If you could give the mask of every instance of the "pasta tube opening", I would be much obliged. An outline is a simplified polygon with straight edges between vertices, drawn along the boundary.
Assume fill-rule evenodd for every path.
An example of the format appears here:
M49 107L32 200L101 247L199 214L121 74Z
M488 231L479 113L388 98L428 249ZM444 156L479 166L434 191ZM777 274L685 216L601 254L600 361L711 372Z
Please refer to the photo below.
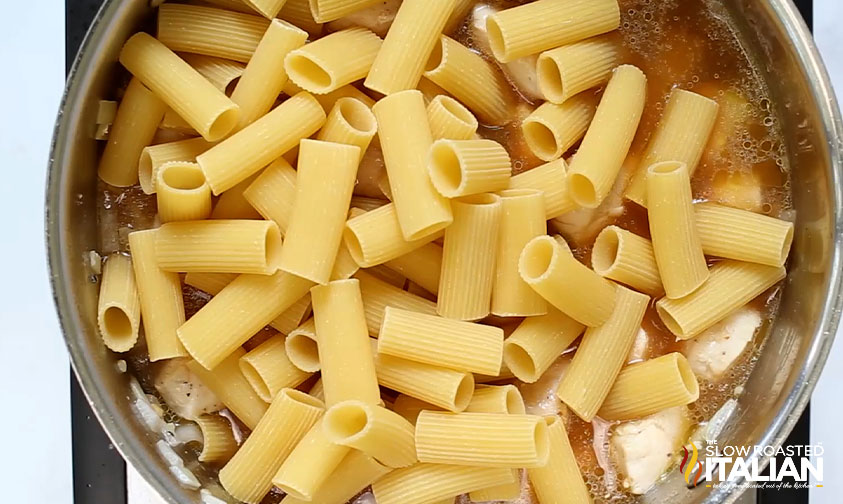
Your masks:
M685 331L679 321L671 315L670 311L663 306L656 303L656 309L658 314L661 320L668 329L675 335L684 335Z
M266 235L265 239L266 247L266 262L267 266L270 271L276 271L280 266L283 241L282 237L277 227L268 226L266 230Z
M486 29L488 36L489 44L495 57L500 61L504 61L504 56L507 52L505 43L503 33L497 19L493 16L489 16L486 21Z
M161 176L163 183L175 190L191 192L199 190L206 185L206 180L204 175L199 166L193 163L169 163L161 168Z
M544 85L541 91L550 99L552 95L555 102L565 101L558 99L566 96L566 91L560 67L552 58L540 56L537 61L537 73L539 81Z
M466 409L471 400L474 393L475 383L472 373L466 373L458 385L454 399L455 411L462 411Z
M452 115L463 124L467 127L476 129L479 123L472 113L455 99L444 95L441 95L434 98L434 101L438 101L444 109Z
M457 154L449 143L441 142L436 142L431 149L431 167L430 174L435 186L443 193L450 194L457 192L462 184L462 172L459 158Z
M362 134L368 135L369 134L374 135L377 130L377 123L376 119L368 106L360 100L352 98L342 98L336 102L339 106L339 117L351 128Z
M253 363L247 360L240 360L239 362L240 370L254 389L263 400L269 402L272 397L272 393L264 379L260 373L255 367Z
M105 309L102 316L102 323L101 330L103 334L109 341L110 348L115 348L132 347L136 338L136 332L129 316L123 308L118 306L110 306Z
M366 262L361 243L356 234L350 227L346 227L343 232L343 238L352 257L359 265L364 265Z
M584 174L578 173L570 173L568 177L569 188L570 194L576 194L576 198L580 201L582 205L591 208L596 207L599 203L597 195L597 191L592 180Z
M352 442L363 433L370 422L370 419L366 408L361 404L353 402L348 402L344 404L339 404L329 409L324 418L324 427L328 436L336 442L341 442L343 443Z
M549 271L553 269L554 264L558 261L558 255L554 246L555 240L547 235L535 238L527 244L522 252L519 263L519 269L524 279L529 283L535 283L540 281L547 277Z
M304 371L311 372L316 372L320 370L319 352L317 342L315 339L315 328L312 319L290 333L287 338L285 343L288 357L295 366ZM311 331L305 329L309 324Z
M507 151L495 141L483 139L477 140L461 140L439 139L430 147L428 172L431 182L438 192L445 198L452 198L502 190L508 188L512 169L511 160Z
M312 60L309 55L293 52L286 58L286 62L288 73L294 74L297 81L303 84L302 88L309 89L325 90L335 87L330 73L325 70L320 64Z
M542 422L535 422L533 433L533 435L535 442L537 456L538 460L547 462L549 456L550 450L549 433L548 424L546 421Z
M536 364L533 358L527 350L520 344L516 342L507 342L504 346L504 361L511 371L518 377L534 377L537 379L537 374Z
M607 277L610 271L616 263L620 249L620 241L619 230L613 226L608 226L598 236L595 241L592 251L592 266L595 272L602 276Z
M505 396L506 412L510 414L525 414L525 406L523 398L518 389L514 386L505 386Z
M674 362L677 368L677 370L688 395L696 400L699 396L699 383L694 372L691 368L689 363L683 354L676 353L674 357Z
M209 127L206 137L209 141L221 140L232 131L239 122L240 114L240 108L230 108L221 112L213 121Z
M552 160L561 156L559 141L551 128L539 121L526 121L521 125L525 140L532 151L542 160Z

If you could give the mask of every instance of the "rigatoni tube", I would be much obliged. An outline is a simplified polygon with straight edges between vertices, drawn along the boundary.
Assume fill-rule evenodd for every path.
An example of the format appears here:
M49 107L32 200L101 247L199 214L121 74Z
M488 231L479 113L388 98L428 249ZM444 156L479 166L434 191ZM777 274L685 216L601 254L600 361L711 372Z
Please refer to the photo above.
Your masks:
M587 329L569 367L557 388L557 396L583 420L590 422L597 413L627 357L638 332L650 299L646 295L618 286L617 291L617 302L610 318L601 326Z
M163 165L157 174L157 181L156 185L158 214L162 222L199 220L208 218L211 213L211 191L198 164L186 162L170 162Z
M280 271L272 275L241 275L229 284L178 329L178 336L192 357L199 362L207 369L212 369L255 334L304 296L313 284L308 280ZM232 317L231 313L236 313L238 317Z
M626 190L624 197L646 207L646 186L647 170L651 165L659 162L672 161L682 162L688 165L689 173L693 174L699 162L715 124L719 107L717 102L702 95L685 90L675 88L671 93L658 125L652 134L644 154L640 161L638 170Z
M652 243L648 240L622 228L612 225L603 229L597 237L594 243L591 260L594 271L605 277L651 295L660 294L663 290L660 276L653 249Z
M282 504L305 504L309 503L332 504L345 504L352 498L375 481L392 470L379 463L373 458L357 450L350 450L337 467L323 483L313 494L311 499L299 499L289 494L282 500Z
M413 251L386 262L385 266L401 274L427 291L434 294L439 293L440 275L442 268L443 248L435 243L430 243Z
M250 429L254 429L268 408L267 403L260 398L241 371L238 361L247 353L244 349L238 348L223 360L210 371L206 369L196 361L190 361L187 365L188 369L197 376L205 386L209 388L232 413Z
M783 266L787 258L793 241L794 227L793 223L756 213L711 203L694 204L695 220L703 251L708 255L774 266Z
M576 154L571 162L568 177L570 196L580 207L595 208L605 199L612 187L628 152L638 127L643 111L646 98L646 77L640 69L631 65L623 65L616 68L603 94L594 117Z
M614 309L616 292L615 285L588 268L577 260L561 238L557 239L545 235L534 238L524 247L519 260L519 272L522 279L553 306L581 323L590 327L600 326L608 320Z
M504 64L516 59L581 40L617 29L620 23L620 13L617 0L539 0L531 3L497 12L488 17L486 26L489 34L490 46L496 58Z
M365 77L369 72L373 62L381 47L382 39L366 28L353 27L332 33L291 52L284 58L284 66L292 81L300 87L313 93L325 94Z
M409 241L424 238L448 226L452 220L450 202L436 191L428 176L428 153L433 142L428 123L427 114L421 92L414 90L396 93L378 101L373 109L378 122L379 136L389 180L390 190L404 238ZM402 10L413 2L406 2L402 4Z
M284 158L280 158L271 163L243 192L244 198L266 219L274 221L278 226L282 234L286 234L292 212L296 191L296 172Z
M284 388L295 388L310 377L311 373L305 372L294 366L286 354L285 345L285 337L279 333L251 350L238 361L241 371L258 394L264 401L269 402Z
M321 35L323 28L323 24L315 20L309 4L309 0L287 0L278 14L279 18L289 22L307 31L313 37L317 37Z
M511 384L497 386L495 385L477 385L471 400L465 411L470 412L500 413L511 414L525 414L525 405L522 396L517 387Z
M491 194L482 194L453 201L452 206L454 221L445 231L445 236L437 303L437 310L440 316L462 320L478 320L489 315L493 283L495 279L495 269L501 213L501 198Z
M229 86L243 74L245 67L243 63L221 58L192 53L182 53L181 57L193 67L218 89L226 94L230 91Z
M237 184L220 195L215 204L210 219L260 219L261 215L257 212L245 198L242 194L256 178L258 174L256 173Z
M265 17L271 20L275 18L286 2L286 0L244 0L251 8L260 13Z
M341 18L359 10L363 9L373 4L378 3L377 0L310 0L310 9L316 21L322 23L326 23Z
M728 260L723 260L712 266L710 276L701 287L689 295L679 299L662 298L655 304L661 319L670 331L680 339L690 339L721 320L777 283L786 276L785 268Z
M521 278L518 268L520 253L531 239L546 234L545 201L542 191L527 189L509 189L499 193L501 200L501 218L500 229L497 241L497 255L495 265L495 277L492 291L491 312L499 316L533 316L547 314L547 302Z
M360 149L356 146L312 140L302 140L300 148L294 204L280 257L279 268L320 284L326 284L330 279L342 237L343 230L356 178Z
M608 35L603 35L566 45L540 53L537 62L537 76L539 88L546 99L553 103L562 103L579 93L607 82L619 60L618 44Z
M690 180L687 164L668 161L652 165L648 170L647 182L648 218L654 253L662 283L667 297L673 299L684 297L698 288L710 276L695 221Z
M416 449L420 462L466 465L478 467L541 467L547 463L549 451L547 425L542 417L530 415L491 413L457 413L421 411L416 424Z
M308 137L320 129L326 118L323 108L312 95L302 92L290 98L262 117L197 157L197 161L202 168L215 195L217 195L237 184L299 144L300 140Z
M548 426L548 441L550 446L548 462L544 467L527 469L528 478L540 502L549 504L559 502L560 497L564 495L564 502L574 504L590 504L592 500L579 468L562 419L555 415L544 418Z
M184 272L234 273L247 273L269 275L277 271L280 261L282 240L278 227L271 221L251 220L205 220L166 223L160 227L156 236L156 254L159 266L165 271Z
M119 57L120 63L187 122L209 142L217 141L226 136L236 125L239 119L239 107L188 64L159 41L145 33L136 33L124 44Z
M153 362L164 359L187 356L187 352L176 335L177 328L185 322L185 316L181 283L177 273L163 271L159 268L155 252L155 244L157 229L131 232L128 237L144 328L144 333L148 349L149 360Z
M386 95L415 88L418 84L424 70L425 65L454 7L456 0L407 0L402 3L379 52L364 83L365 87Z
M493 486L478 490L469 493L469 499L473 502L504 501L509 501L518 499L521 495L522 490L521 473L520 469L511 469L513 476L513 481L505 484ZM451 504L450 499L436 504Z
M200 137L144 147L140 155L138 170L139 181L144 194L155 194L155 182L157 178L157 172L165 163L174 161L193 162L198 155L210 148L213 144Z
M235 455L219 473L220 482L227 492L238 500L252 504L260 502L272 487L272 479L285 460L305 435L322 416L324 412L324 403L302 392L291 389L284 389L277 396L259 423Z
M335 443L362 451L384 465L395 468L413 465L417 460L414 442L414 426L400 415L380 406L352 400L339 403L329 408L324 419L324 431L327 439Z
M295 499L311 500L349 453L349 448L335 443L326 436L324 426L325 415L310 430L293 450L281 466L273 478L271 483Z
M117 352L125 352L131 349L137 341L140 324L141 312L137 286L131 258L116 252L108 257L103 268L102 279L99 293L97 317L98 328L104 343L111 350Z
M442 196L452 198L502 190L508 187L512 169L511 159L505 148L495 141L486 139L470 140L459 140L439 139L430 147L429 164L429 174L431 183Z
M524 138L533 154L545 161L551 161L561 157L564 153L584 136L595 114L597 98L584 92L560 105L549 102L545 102L522 121L521 127Z
M479 124L472 112L456 100L446 95L436 95L428 104L427 108L429 124L434 141L443 138L458 140L465 140L473 138L477 131Z
M402 358L453 369L490 375L497 375L500 371L503 347L503 330L496 327L450 319L398 309L387 305L378 339L378 352Z
M584 330L585 326L554 308L550 308L548 314L540 316L526 318L504 342L504 348L503 359L505 364L518 379L526 383L533 383L539 380L542 376L559 357L562 353Z
M648 416L668 408L690 404L699 398L699 383L685 356L676 351L659 357L627 366L618 375L598 414L602 418L609 420L626 420Z
M366 320L370 335L377 337L382 324L385 308L389 306L425 314L436 315L436 303L410 293L375 277L364 271L360 271L355 274L360 282L360 286L363 298Z
M473 467L453 465L420 463L410 467L396 470L376 481L372 486L373 493L378 504L424 504L437 503L441 500L455 497L472 491L513 482L512 469L496 467Z
M443 231L436 232L415 240L406 240L402 232L395 203L388 203L356 217L350 218L346 223L346 227L343 235L345 243L355 261L363 268L373 267L405 255L443 236Z
M545 207L545 219L549 220L578 208L569 195L567 180L567 168L564 159L560 158L556 160L513 176L510 180L509 189L532 189L542 191L544 195Z
M392 410L406 419L415 426L418 415L424 410L435 410L442 409L434 405L405 394L399 394L393 402Z
M438 85L472 110L484 124L497 125L505 124L511 120L508 95L510 91L499 71L481 56L448 36L443 35L434 47L426 66L425 77Z
M98 169L99 178L110 185L118 187L126 187L134 185L138 180L138 160L143 149L150 145L167 106L137 78L133 78L129 83L111 126L105 148L102 155Z
M311 317L289 333L285 341L285 346L287 357L293 365L303 371L311 373L317 372L321 370L318 345L316 334L315 320Z
M326 285L314 287L311 292L318 345L326 404L330 406L346 400L356 399L369 404L379 404L380 396L371 346L369 340L359 282L355 279L332 282Z
M238 444L234 437L231 424L229 420L219 415L203 415L194 420L199 427L202 435L202 449L197 458L201 462L210 463L212 464L226 462L234 455L238 448Z
M319 140L354 145L360 148L361 159L377 132L377 121L369 106L358 99L351 97L339 98L329 113L325 124L319 132L317 138Z
M240 106L240 118L238 127L242 128L250 124L268 112L281 92L288 77L283 61L285 55L305 44L308 36L307 32L278 19L272 19L231 95L231 99Z

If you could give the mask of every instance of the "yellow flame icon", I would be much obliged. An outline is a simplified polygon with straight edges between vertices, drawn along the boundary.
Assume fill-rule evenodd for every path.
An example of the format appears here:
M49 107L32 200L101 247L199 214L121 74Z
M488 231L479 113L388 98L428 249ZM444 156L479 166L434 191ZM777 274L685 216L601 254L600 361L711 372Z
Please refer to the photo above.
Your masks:
M679 468L682 473L687 484L690 485L697 486L702 476L702 464L699 460L699 454L696 445L691 443L691 449L690 454L687 447L683 447L684 452L684 456ZM699 470L695 478L691 479L694 471L699 466Z

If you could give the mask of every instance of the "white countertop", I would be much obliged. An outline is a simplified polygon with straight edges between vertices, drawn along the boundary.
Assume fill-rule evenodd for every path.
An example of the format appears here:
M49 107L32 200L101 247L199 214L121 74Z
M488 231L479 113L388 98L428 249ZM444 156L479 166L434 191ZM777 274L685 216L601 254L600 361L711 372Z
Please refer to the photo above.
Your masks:
M5 178L0 184L0 214L6 217L0 255L6 266L0 298L0 380L4 413L0 420L0 432L4 433L4 455L0 460L5 502L68 504L72 502L71 442L69 400L69 375L67 357L54 312L47 276L43 228L43 194L49 142L64 80L64 0L40 0L36 9L26 2L8 2L0 19L0 47L4 48L4 74L0 80L0 96L5 97L3 118L0 128L0 157L3 161ZM812 399L811 427L813 442L822 442L825 448L825 487L811 490L811 503L827 504L839 502L843 476L843 444L838 430L843 411L840 401L840 388L843 383L843 345L838 342ZM815 34L835 83L843 89L843 34L838 25L843 16L843 3L838 0L815 0ZM129 475L130 504L157 504L161 502L138 477Z

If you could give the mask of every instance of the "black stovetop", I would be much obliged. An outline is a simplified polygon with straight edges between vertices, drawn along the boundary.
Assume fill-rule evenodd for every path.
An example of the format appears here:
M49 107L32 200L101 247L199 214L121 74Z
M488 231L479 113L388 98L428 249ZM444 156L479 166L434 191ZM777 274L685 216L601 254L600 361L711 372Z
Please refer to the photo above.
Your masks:
M125 462L114 448L93 414L74 376L71 376L72 445L73 457L74 499L75 504L126 504ZM66 0L66 68L69 69L87 30L103 0ZM756 501L760 504L800 504L808 502L808 490L759 490ZM809 406L786 441L787 445L809 445ZM794 0L808 25L812 28L812 0Z

